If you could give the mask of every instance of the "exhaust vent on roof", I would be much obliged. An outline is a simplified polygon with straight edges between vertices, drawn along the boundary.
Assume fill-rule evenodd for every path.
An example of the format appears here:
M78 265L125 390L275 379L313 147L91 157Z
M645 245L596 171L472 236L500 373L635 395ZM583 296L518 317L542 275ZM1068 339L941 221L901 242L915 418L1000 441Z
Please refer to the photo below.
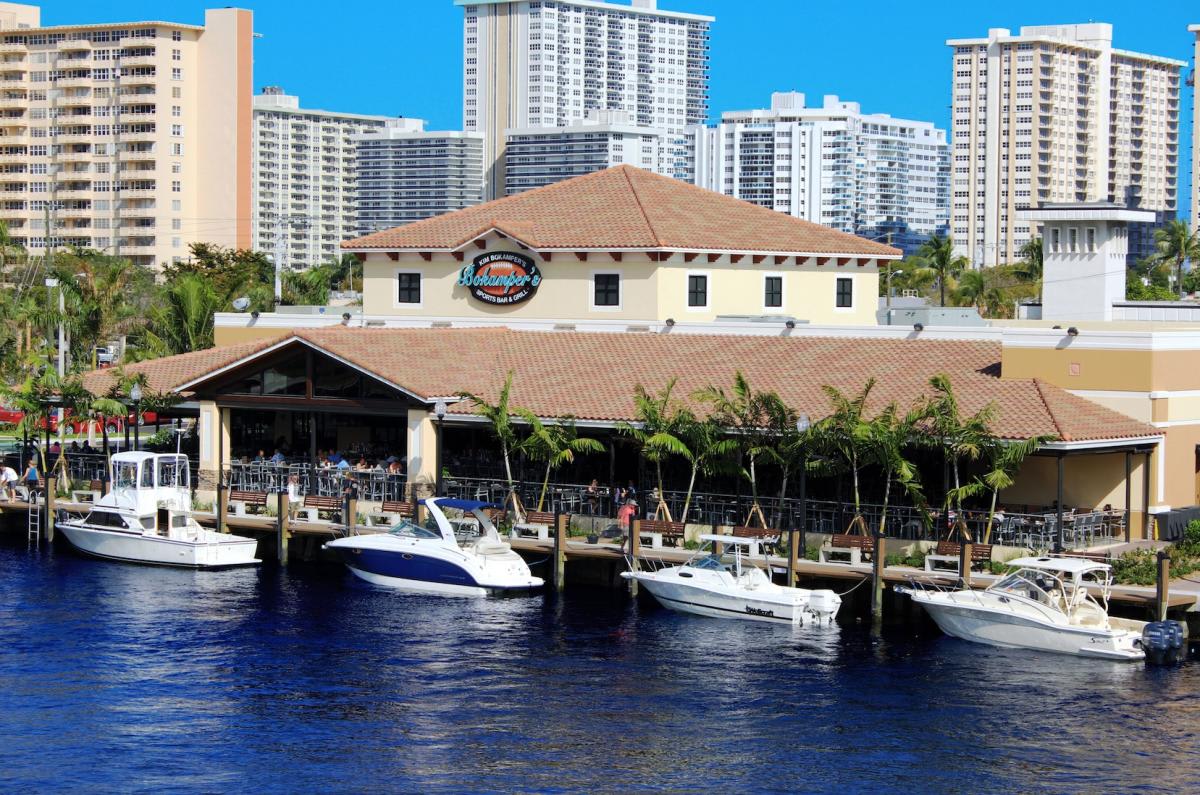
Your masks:
M431 323L431 328L451 328L453 324L449 321L435 321Z
M556 331L576 331L576 325L568 323L560 323L554 325L553 328Z
M647 325L633 325L627 327L627 332L648 332L652 329Z

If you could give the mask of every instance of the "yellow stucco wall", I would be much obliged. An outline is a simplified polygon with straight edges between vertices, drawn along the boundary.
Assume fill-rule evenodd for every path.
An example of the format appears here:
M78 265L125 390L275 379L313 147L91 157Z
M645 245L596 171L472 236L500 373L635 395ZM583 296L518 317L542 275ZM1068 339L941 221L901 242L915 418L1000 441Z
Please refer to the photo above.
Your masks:
M217 325L214 330L214 343L216 347L229 346L262 339L271 339L281 337L287 334L287 330L274 327L263 327L251 325L246 327L229 327Z
M797 267L794 257L777 266L771 256L756 265L748 255L732 263L730 255L721 255L714 263L699 255L690 261L681 253L656 263L643 254L623 254L618 262L610 254L590 252L584 261L573 254L553 253L548 263L533 255L544 278L535 296L518 305L499 307L477 301L457 280L462 267L484 251L512 251L528 254L513 242L493 236L486 240L486 249L471 248L460 263L449 254L435 253L428 262L416 253L401 253L395 261L385 254L369 254L364 265L364 314L369 315L411 315L521 319L662 321L670 317L680 322L712 321L719 315L781 315L824 325L874 325L878 291L878 268L873 259L860 266L853 262L842 266L831 260L822 265L810 258ZM593 307L593 277L601 272L620 275L620 304L616 307ZM397 301L396 277L400 271L422 274L421 304L402 304ZM688 275L701 274L708 277L708 306L688 307ZM766 275L783 276L783 306L764 307ZM853 307L836 307L836 288L839 277L852 279Z
M1125 509L1125 453L1093 455L1074 455L1066 457L1064 463L1064 506L1068 508L1089 509L1110 505L1117 510ZM1050 456L1032 456L1025 461L1013 487L1002 491L999 497L1000 504L1009 505L1051 506L1057 498L1057 460ZM1133 459L1131 506L1134 512L1132 527L1134 539L1140 537L1142 525L1143 488L1145 465L1145 455L1135 455ZM1154 470L1151 466L1151 506L1154 502Z
M1002 353L1003 377L1016 379L1037 378L1068 389L1126 391L1192 390L1200 384L1200 349L1192 351L1166 351L1081 348L1066 345L1062 348L1022 347L1005 344Z

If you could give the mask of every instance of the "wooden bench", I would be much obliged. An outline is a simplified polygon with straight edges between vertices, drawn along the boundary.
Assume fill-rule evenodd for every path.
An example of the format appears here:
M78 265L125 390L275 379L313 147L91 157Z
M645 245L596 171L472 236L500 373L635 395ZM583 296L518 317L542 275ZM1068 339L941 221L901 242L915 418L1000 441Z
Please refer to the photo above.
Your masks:
M376 526L376 520L381 526L392 527L403 519L412 519L413 513L412 502L385 500L378 511L371 512L366 515L366 526L371 527Z
M521 523L514 523L510 531L510 538L530 537L542 541L549 541L550 531L555 521L555 514L549 512L527 511L525 521Z
M756 557L760 551L760 547L770 548L778 544L780 537L780 531L776 529L744 526L735 526L732 533L733 537L756 539L749 546L749 554Z
M85 490L71 490L72 502L95 502L99 500L103 494L103 483L99 480L91 480L89 484L89 488Z
M938 570L936 564L949 564L946 568L958 572L961 547L958 543L946 541L938 541L934 554L927 555L925 559L925 571L932 572ZM972 569L976 563L989 563L992 559L993 544L972 544L970 565Z
M340 497L330 496L306 495L300 510L305 516L306 521L311 522L320 521L320 513L324 511L330 513L339 513L343 507L343 502Z
M243 517L247 515L247 507L265 508L267 504L267 494L262 492L231 490L229 496L227 510L231 512L236 516Z
M872 536L839 534L834 534L828 542L822 546L819 552L819 562L824 563L830 563L829 555L848 555L848 564L855 565L862 563L864 558L873 556L875 548L875 541Z
M652 520L641 520L639 530L639 541L643 538L650 538L650 549L660 549L665 541L671 541L673 546L681 546L685 536L685 523L679 522Z

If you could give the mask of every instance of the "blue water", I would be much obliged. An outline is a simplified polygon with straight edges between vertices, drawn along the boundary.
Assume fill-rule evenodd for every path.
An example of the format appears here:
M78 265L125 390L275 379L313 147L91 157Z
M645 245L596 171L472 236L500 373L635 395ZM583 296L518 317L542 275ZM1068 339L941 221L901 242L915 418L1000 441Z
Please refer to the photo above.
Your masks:
M63 549L33 551L9 541L0 547L0 785L6 791L239 792L292 791L519 791L1038 792L1196 791L1200 786L1200 665L1161 669L994 650L965 644L908 623L888 627L878 636L852 619L840 628L795 628L680 616L611 591L574 588L564 596L458 601L376 590L331 565L199 573L90 561Z

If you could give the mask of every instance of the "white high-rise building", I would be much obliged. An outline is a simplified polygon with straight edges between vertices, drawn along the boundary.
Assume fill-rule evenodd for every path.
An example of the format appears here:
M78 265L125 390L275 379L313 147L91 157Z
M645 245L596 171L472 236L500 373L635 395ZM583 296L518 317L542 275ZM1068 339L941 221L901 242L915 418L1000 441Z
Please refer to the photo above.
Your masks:
M483 156L483 136L478 133L455 131L425 131L423 119L402 119L399 123L378 131L353 136L356 147L357 197L357 226L361 234L387 229L478 204L483 200L484 165Z
M708 111L709 28L713 17L657 9L655 0L632 0L632 5L586 0L454 0L464 8L464 130L484 134L487 199L505 194L504 155L506 131L534 127L563 127L585 118L589 111L624 111L636 125L663 130L678 137L666 155L671 159L683 157L682 134L686 125L704 122Z
M1193 73L1190 77L1193 93L1193 116L1192 133L1193 137L1192 152L1191 201L1190 219L1192 231L1200 229L1200 101L1200 94L1197 90L1196 68L1200 68L1200 24L1189 26L1188 30L1196 35L1194 46L1195 48Z
M228 8L205 11L204 26L158 21L42 26L39 6L0 2L0 217L14 241L38 256L63 245L94 249L154 268L188 256L188 244L202 242L245 248L251 244L251 114L254 17L250 11Z
M511 195L555 182L622 164L627 164L658 173L664 173L664 152L666 137L662 131L632 124L625 112L602 111L590 112L587 118L563 127L535 127L508 131L505 161L506 195Z
M279 234L284 236L283 263L294 268L307 268L340 256L340 242L358 235L355 186L355 135L384 128L401 120L390 117L353 114L301 108L298 97L285 94L280 87L267 87L254 98L254 158L253 173L255 204L253 235L255 249L275 256L279 251Z
M932 234L946 234L949 209L949 153L945 132L928 122L902 120L883 114L863 114L858 103L840 101L837 96L825 96L820 107L806 108L803 93L773 93L770 109L725 112L716 127L688 127L689 178L697 185L846 232L886 240L890 234L892 244L911 252Z
M1112 25L1102 23L1025 27L1015 36L1006 29L990 29L986 38L947 40L953 51L953 168L951 228L957 248L977 266L1018 261L1020 248L1038 233L1036 221L1018 219L1017 210L1051 203L1112 202L1126 207L1155 211L1161 220L1175 215L1179 154L1180 61L1112 48ZM1148 251L1150 224L1130 224L1130 252L1134 258Z

